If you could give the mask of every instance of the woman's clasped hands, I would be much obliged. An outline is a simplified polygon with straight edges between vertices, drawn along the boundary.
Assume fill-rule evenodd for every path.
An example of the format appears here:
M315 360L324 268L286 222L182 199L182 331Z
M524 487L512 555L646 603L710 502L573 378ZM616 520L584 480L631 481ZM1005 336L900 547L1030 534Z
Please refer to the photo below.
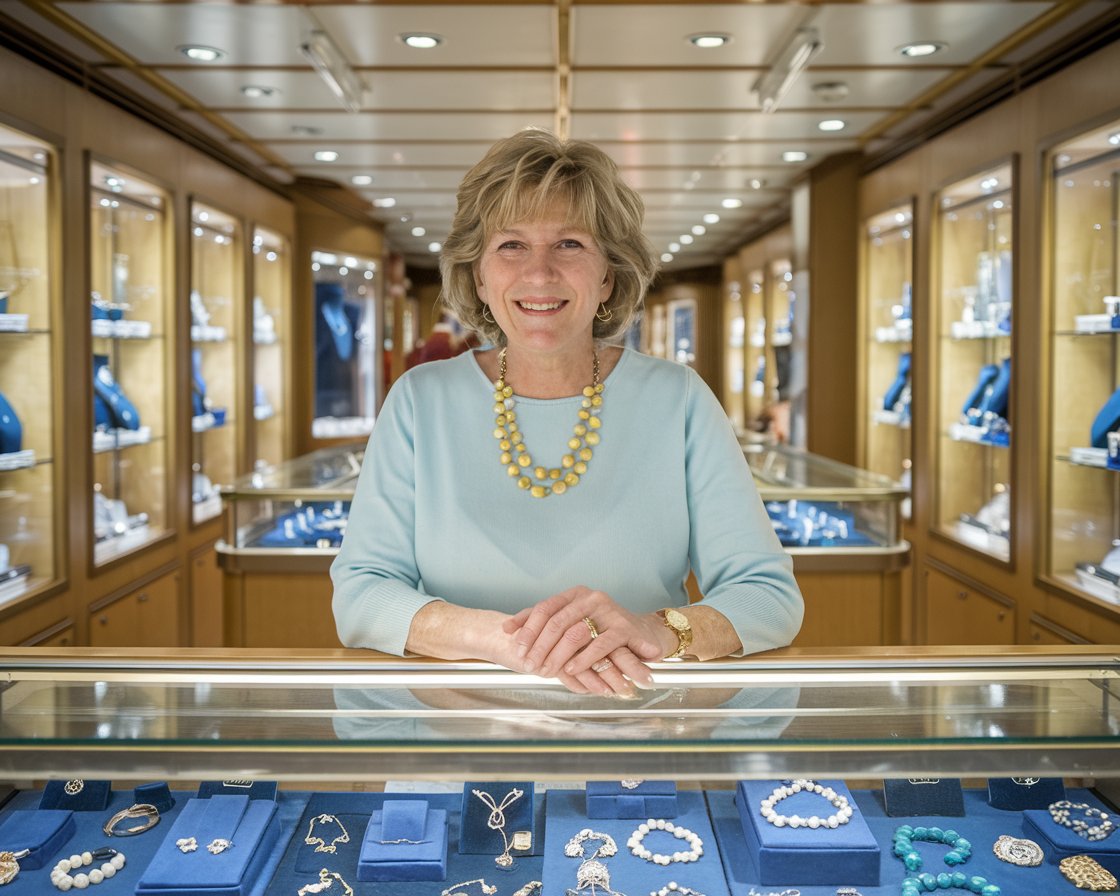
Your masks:
M576 586L522 610L502 623L504 632L513 636L520 671L556 678L571 691L609 696L634 697L636 688L653 688L653 678L647 663L661 659L674 649L667 642L676 640L655 614L638 614L625 609L605 593L582 586Z

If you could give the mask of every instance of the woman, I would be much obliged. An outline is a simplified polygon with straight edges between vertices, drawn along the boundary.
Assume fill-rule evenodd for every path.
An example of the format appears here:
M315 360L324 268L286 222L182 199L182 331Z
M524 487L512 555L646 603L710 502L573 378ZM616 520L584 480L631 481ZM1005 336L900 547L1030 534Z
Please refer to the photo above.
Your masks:
M456 216L441 255L442 299L455 316L492 346L410 370L392 387L376 423L354 495L346 537L331 569L337 630L345 645L449 659L475 658L557 679L574 692L627 695L653 684L647 663L674 655L707 659L788 645L799 629L804 605L788 558L777 541L729 422L712 393L690 368L620 348L616 343L635 320L657 267L642 231L643 204L605 153L591 145L531 129L497 143L467 175L459 190ZM690 606L683 584L691 568L705 597Z

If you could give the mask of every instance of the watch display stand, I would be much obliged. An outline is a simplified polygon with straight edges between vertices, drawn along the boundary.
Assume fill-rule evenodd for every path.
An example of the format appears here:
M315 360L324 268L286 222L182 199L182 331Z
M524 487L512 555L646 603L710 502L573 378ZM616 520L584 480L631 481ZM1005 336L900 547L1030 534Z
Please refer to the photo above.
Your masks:
M373 810L363 837L357 869L357 879L363 881L437 881L445 879L448 847L448 821L446 808L432 808L426 799L386 799L380 810Z
M760 882L767 886L794 880L801 884L834 886L841 884L877 886L880 880L880 848L858 809L847 823L834 828L779 827L767 822L760 812L760 803L771 795L780 782L772 781L740 781L737 787L735 799L747 848L755 857ZM785 816L824 817L836 810L818 794L802 791L781 801L776 808ZM820 780L820 784L830 787L853 807L857 804L842 781Z
M959 817L965 815L962 789L959 779L894 779L884 783L884 801L887 815L891 817L908 817L931 816Z
M672 781L608 782L597 782L591 781L586 783L586 816L592 819L613 818L626 819L675 818L678 813L676 784Z
M158 894L162 896L196 896L201 892L211 896L248 896L250 889L263 874L273 846L279 837L280 829L276 803L264 800L249 800L247 796L216 796L206 800L188 799L157 849L136 887L136 894ZM195 838L197 849L185 853L175 842ZM233 845L220 849L221 840Z
M1015 811L1022 811L1028 809L1045 809L1051 804L1066 798L1064 783L1060 778L1021 777L1023 778L991 778L988 782L989 804L994 808Z

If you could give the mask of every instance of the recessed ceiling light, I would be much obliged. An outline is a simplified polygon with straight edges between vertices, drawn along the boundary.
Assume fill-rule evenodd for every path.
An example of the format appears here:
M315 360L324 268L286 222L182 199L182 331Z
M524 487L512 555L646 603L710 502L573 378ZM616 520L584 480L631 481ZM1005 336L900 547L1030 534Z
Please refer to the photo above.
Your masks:
M999 186L999 181L997 177L991 176L993 177L988 177L980 181L980 188L986 191L990 191Z
M684 245L691 245L694 241L694 237L690 234L682 234L679 238L679 242Z
M897 52L908 58L920 58L932 55L947 47L947 43L934 41L924 41L922 42L916 42L904 45L897 48Z
M439 46L443 41L442 36L432 33L404 33L399 36L401 41L411 48L422 49L431 49Z
M251 99L266 98L279 94L279 90L273 87L261 85L246 85L241 88L242 94Z
M1116 146L1116 145L1120 145L1120 132L1117 132L1109 135L1108 140L1109 144Z
M708 213L703 216L702 220L709 225L713 225L720 222L720 215L713 213Z
M765 180L757 178L752 178L749 182L750 188L754 190L759 190L763 188L766 184Z
M374 207L381 208L393 208L396 204L396 200L392 197L384 197L382 198L378 198L373 200Z
M703 236L706 232L706 227L700 224L691 226L691 233L697 236Z
M706 32L693 34L688 36L688 41L698 48L706 49L723 47L732 41L731 35L724 33Z
M442 247L440 242L433 241L428 244L428 248L430 252L435 253L440 252Z
M318 136L323 133L323 129L318 127L297 124L291 126L291 132L298 136Z
M681 248L681 244L677 242L669 242L668 247L669 251L673 253L679 252Z
M416 226L411 229L412 236L417 237L421 237L426 235L426 229L421 226Z
M674 257L673 253L667 252L663 252L660 257L661 262L668 263L672 261Z
M368 186L372 184L374 179L373 179L372 175L364 174L359 174L351 177L351 184L357 186Z
M849 87L847 83L842 81L832 81L830 82L820 82L812 85L812 91L822 102L837 102L846 98L849 93Z
M846 126L846 122L840 119L827 119L819 122L818 127L819 130L827 132L831 132L843 130Z
M742 207L743 203L741 199L728 197L721 200L721 206L726 209L736 209Z
M338 160L340 154L336 151L330 150L322 150L314 152L314 160L322 162L333 162Z
M782 153L783 161L792 163L805 161L809 157L807 152L803 151L786 151Z
M179 52L186 56L193 61L208 62L216 61L226 55L224 51L213 47L198 45L182 45L177 48Z

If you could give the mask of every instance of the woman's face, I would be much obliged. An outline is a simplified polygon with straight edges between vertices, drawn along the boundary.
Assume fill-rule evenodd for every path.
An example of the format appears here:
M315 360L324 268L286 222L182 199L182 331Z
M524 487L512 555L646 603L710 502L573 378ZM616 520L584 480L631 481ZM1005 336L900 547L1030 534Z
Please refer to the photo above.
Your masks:
M491 235L475 268L476 284L479 298L490 307L492 316L505 334L512 350L558 355L585 353L591 345L594 318L599 305L610 296L613 286L613 277L602 251L590 234L566 223L565 218L558 214L539 219L519 221Z

